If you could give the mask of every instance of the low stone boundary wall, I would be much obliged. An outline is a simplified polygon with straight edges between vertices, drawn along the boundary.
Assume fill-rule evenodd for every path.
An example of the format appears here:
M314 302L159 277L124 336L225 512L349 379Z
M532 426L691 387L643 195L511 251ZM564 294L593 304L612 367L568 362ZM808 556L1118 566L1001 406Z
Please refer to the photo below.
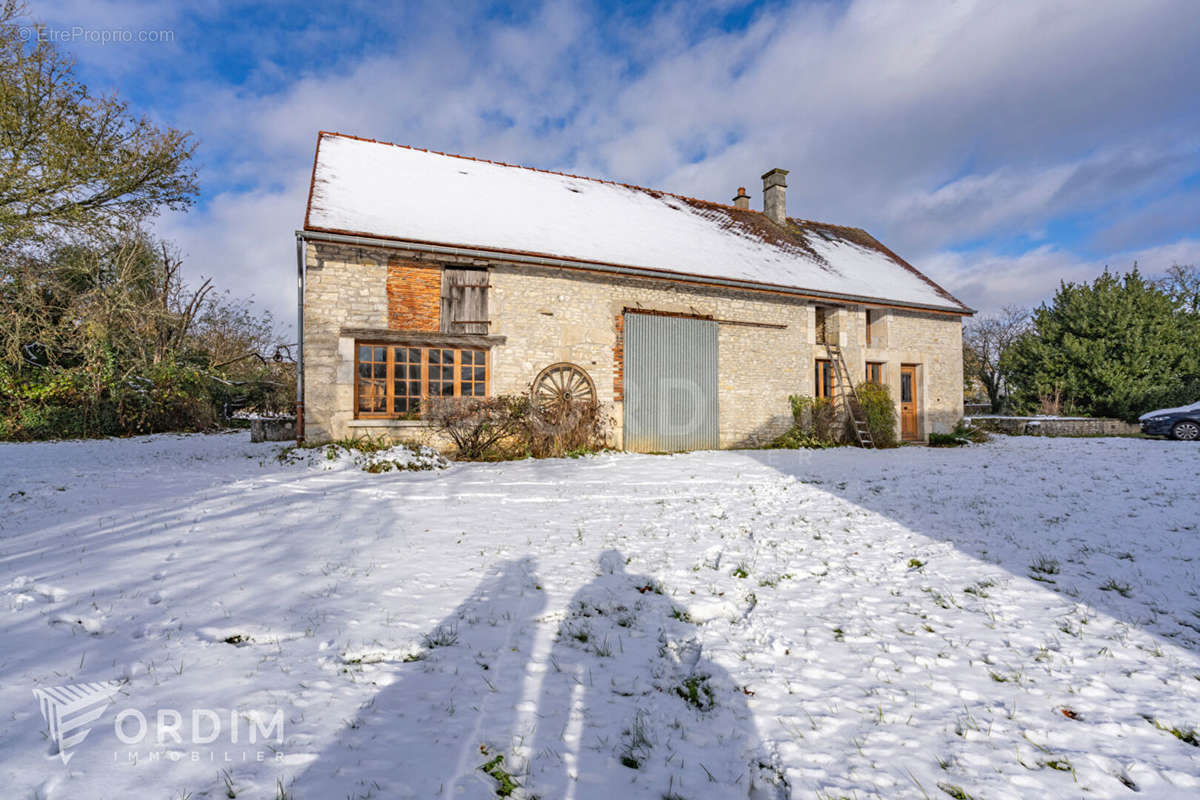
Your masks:
M251 442L287 441L296 439L296 421L294 417L263 418L251 418L250 424L251 436Z
M977 415L965 418L968 422L986 431L1011 435L1072 436L1106 436L1138 434L1141 427L1117 419L1066 417L1029 417Z

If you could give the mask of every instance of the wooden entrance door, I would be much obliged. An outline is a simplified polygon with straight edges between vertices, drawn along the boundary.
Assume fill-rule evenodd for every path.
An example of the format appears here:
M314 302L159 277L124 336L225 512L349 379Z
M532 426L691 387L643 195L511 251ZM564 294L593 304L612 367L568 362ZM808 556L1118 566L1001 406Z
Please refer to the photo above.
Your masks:
M918 390L916 376L917 369L915 365L902 365L900 378L901 439L911 441L918 439Z

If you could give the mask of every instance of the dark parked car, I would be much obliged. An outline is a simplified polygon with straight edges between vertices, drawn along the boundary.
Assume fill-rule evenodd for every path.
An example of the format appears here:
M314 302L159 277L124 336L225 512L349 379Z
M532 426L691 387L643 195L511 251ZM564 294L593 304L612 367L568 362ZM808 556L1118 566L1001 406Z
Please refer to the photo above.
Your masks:
M1139 419L1143 433L1158 436L1169 436L1178 440L1195 441L1200 440L1200 402L1183 407L1155 410L1142 415Z

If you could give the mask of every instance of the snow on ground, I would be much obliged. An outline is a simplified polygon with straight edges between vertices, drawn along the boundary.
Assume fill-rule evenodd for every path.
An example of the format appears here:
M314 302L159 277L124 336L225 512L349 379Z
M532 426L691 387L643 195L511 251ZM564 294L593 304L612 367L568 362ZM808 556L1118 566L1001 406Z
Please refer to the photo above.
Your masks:
M699 453L669 457L627 455L369 474L347 460L280 464L277 445L252 445L236 434L0 446L0 774L6 798L485 798L515 782L512 797L589 798L1068 797L1196 797L1200 792L1200 548L1196 486L1200 449L1191 443L1119 439L1002 438L983 446L943 450ZM120 687L83 742L68 739L63 763L31 690L108 681Z

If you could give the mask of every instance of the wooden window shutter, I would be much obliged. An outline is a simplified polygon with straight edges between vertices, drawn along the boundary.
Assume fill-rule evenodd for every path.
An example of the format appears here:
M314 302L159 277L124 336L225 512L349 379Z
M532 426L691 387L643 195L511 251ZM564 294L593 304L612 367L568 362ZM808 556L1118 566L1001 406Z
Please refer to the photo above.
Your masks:
M474 268L444 268L443 273L441 307L441 331L448 333L486 334L489 330L488 304L489 273L486 269Z

